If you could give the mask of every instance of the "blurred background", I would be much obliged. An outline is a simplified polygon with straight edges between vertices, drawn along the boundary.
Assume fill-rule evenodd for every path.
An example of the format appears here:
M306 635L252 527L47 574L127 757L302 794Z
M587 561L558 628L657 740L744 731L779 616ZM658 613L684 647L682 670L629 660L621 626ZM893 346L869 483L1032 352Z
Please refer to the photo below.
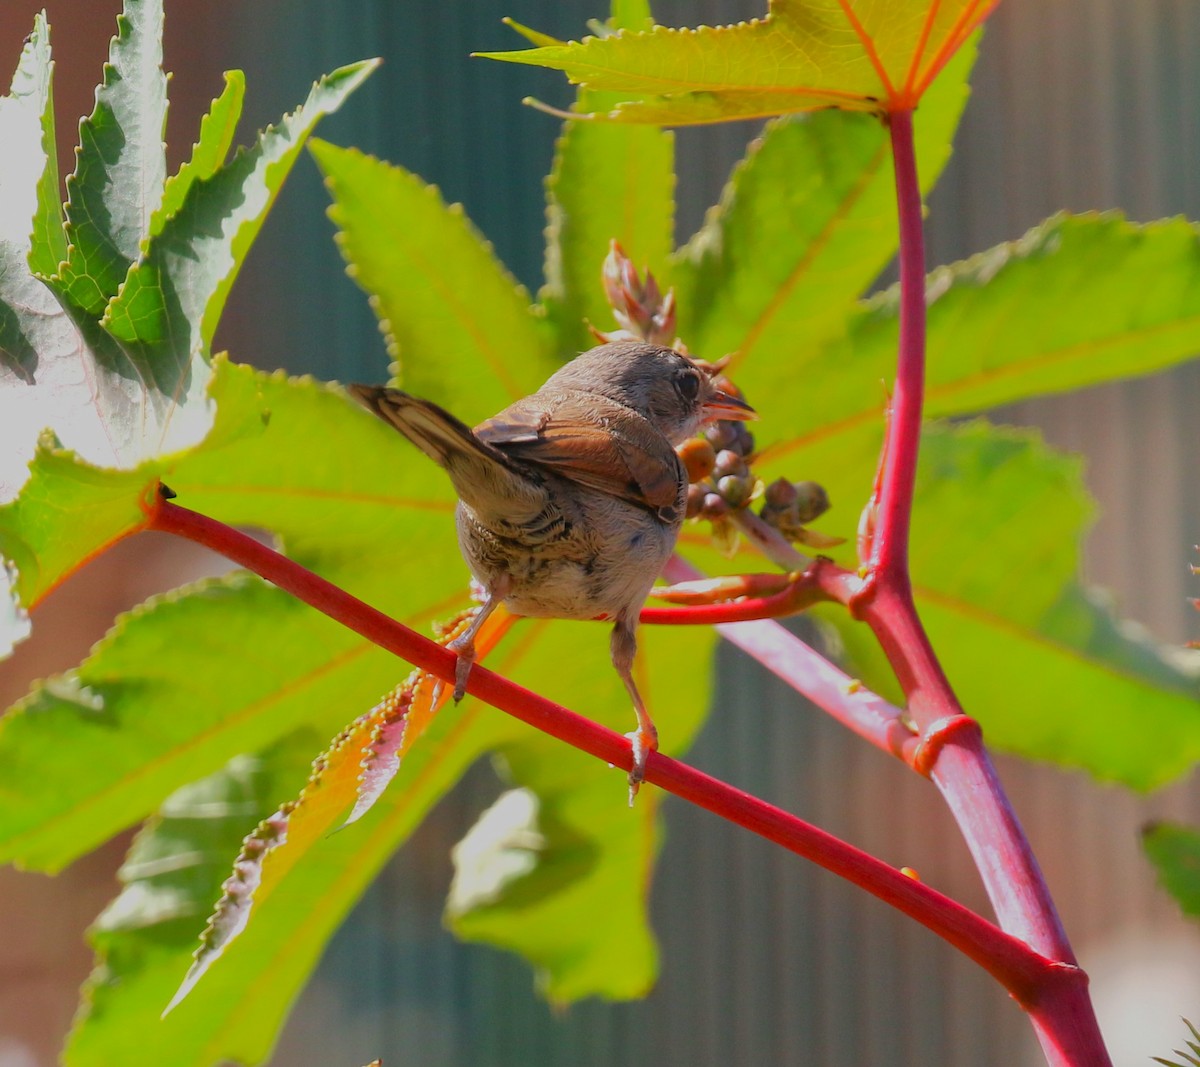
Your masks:
M1024 1065L1041 1062L1022 1015L991 980L934 937L856 889L704 814L668 800L667 837L652 903L663 952L662 980L648 1001L625 1005L587 1002L556 1013L536 997L528 967L489 948L458 945L440 928L451 846L500 789L490 767L478 766L392 862L337 935L287 1027L272 1063L279 1065L469 1065L754 1064ZM558 122L519 104L525 94L565 105L568 89L555 73L468 59L468 52L517 46L504 14L560 37L579 37L588 18L607 14L603 0L457 0L435 5L394 0L260 0L213 5L168 2L165 67L173 73L168 142L173 167L184 157L224 68L244 68L249 85L242 141L302 98L316 75L358 58L380 54L386 64L319 134L405 164L461 203L517 276L533 290L540 284L543 190ZM1138 220L1200 211L1200 6L1191 0L1005 0L990 21L954 158L930 202L930 264L950 261L1019 234L1058 209L1120 208ZM1194 779L1145 799L1050 768L1000 759L1001 774L1038 854L1092 986L1116 1064L1140 1063L1183 1042L1182 1014L1200 1023L1200 932L1155 885L1137 844L1138 826L1155 816L1200 821L1200 792ZM1167 374L1004 410L995 418L1038 426L1054 445L1083 453L1102 515L1086 545L1086 577L1113 590L1121 611L1172 643L1199 636L1188 565L1200 533L1196 412L1200 365ZM715 712L690 757L700 767L760 794L986 911L976 875L932 787L855 739L725 647L718 656ZM315 166L301 158L234 289L217 343L242 361L330 378L384 380L388 359L363 295L344 277ZM115 841L55 879L0 870L0 1067L44 1067L55 1062L90 963L83 930L116 891L114 874L128 840ZM0 672L3 702L19 698L32 678L75 665L117 611L214 565L144 534L61 587L35 615L35 635ZM89 111L119 0L50 0L61 171L69 172L76 117ZM680 239L693 232L755 129L746 123L679 134ZM655 0L655 16L666 25L733 21L762 14L766 0ZM0 7L0 66L12 70L41 0L9 0ZM162 1061L147 1034L147 1064Z

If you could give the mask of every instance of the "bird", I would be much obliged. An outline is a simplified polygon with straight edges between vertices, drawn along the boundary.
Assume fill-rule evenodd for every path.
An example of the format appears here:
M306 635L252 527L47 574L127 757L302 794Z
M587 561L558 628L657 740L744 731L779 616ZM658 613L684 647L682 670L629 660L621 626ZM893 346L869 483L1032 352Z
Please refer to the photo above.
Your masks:
M465 632L448 645L457 654L454 699L463 698L475 655L474 636L500 603L516 615L543 618L611 620L610 658L633 703L638 727L629 734L633 759L628 781L631 806L645 775L647 757L658 748L657 730L632 677L639 614L653 584L673 550L685 513L688 477L675 449L711 420L746 420L757 415L739 395L721 388L708 369L675 349L643 341L619 340L595 346L564 364L538 389L472 428L438 405L395 388L353 384L347 390L360 403L396 429L447 473L457 494L456 529L460 550L485 599Z

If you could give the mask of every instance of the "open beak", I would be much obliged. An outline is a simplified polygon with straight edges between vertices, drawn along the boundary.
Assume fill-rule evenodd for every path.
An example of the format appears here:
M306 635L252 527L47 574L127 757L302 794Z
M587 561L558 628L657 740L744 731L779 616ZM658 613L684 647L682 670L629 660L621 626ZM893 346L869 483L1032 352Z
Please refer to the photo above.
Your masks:
M720 420L731 421L746 421L759 418L757 412L741 398L718 388L703 406L704 421Z

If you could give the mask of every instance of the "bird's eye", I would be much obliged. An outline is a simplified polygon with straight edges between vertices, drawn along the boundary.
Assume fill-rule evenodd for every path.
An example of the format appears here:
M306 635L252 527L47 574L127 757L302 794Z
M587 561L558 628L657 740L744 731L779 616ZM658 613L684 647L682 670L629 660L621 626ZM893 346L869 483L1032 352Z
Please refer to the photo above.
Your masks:
M693 370L689 370L679 377L678 384L678 388L680 393L685 400L690 401L695 400L699 393L701 384L699 372Z

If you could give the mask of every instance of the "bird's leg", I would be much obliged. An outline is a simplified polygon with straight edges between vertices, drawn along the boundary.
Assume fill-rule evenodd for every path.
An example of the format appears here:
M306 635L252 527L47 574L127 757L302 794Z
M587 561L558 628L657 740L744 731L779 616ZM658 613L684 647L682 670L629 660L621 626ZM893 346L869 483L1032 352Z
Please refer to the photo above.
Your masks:
M635 684L632 673L632 667L636 649L635 627L636 614L632 620L621 616L614 627L611 638L611 656L613 664L631 697L638 722L637 729L627 734L632 743L633 764L629 774L629 802L631 807L644 779L646 763L649 753L658 750L657 730Z
M488 590L486 599L477 610L469 626L461 635L449 642L446 647L457 655L453 700L457 703L463 698L471 670L475 660L475 637L485 621L502 601L507 592L507 587ZM444 683L438 679L433 695L433 702L436 706Z

